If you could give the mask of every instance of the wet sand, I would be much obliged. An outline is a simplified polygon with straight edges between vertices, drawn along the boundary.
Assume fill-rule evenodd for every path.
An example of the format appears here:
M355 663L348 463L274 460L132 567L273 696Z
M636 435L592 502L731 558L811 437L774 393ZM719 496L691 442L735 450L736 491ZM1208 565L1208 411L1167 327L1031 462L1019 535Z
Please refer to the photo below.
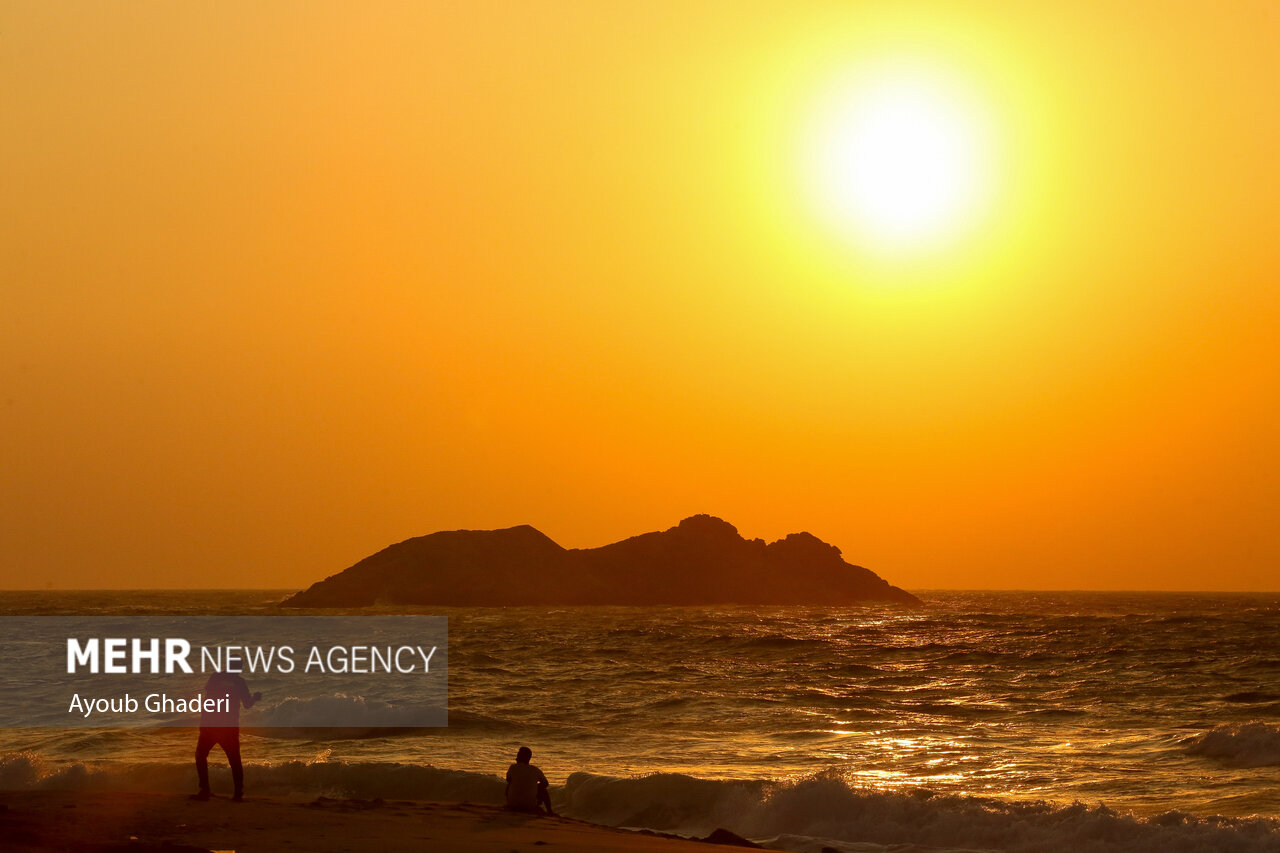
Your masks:
M727 847L621 830L570 819L519 815L491 805L406 801L263 798L234 803L224 797L197 803L183 795L114 792L0 791L0 847L7 851L62 850L80 853L195 853L199 851L347 851L351 853L437 850L464 853L587 853L591 851L629 851L635 853L702 853Z

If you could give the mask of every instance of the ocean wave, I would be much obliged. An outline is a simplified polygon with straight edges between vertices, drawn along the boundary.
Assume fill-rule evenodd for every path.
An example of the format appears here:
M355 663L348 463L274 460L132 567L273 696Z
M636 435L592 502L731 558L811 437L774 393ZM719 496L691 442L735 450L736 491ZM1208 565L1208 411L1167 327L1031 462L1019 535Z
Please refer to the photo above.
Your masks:
M379 700L341 694L303 698L289 697L276 704L262 708L253 722L263 726L294 727L298 728L322 726L338 718L352 727L368 728L375 727L418 727L427 715L422 708L403 705L395 705Z
M561 721L532 723L495 715L461 711L450 711L447 726L423 727L418 724L422 714L409 714L404 708L390 707L381 710L374 704L363 714L354 714L348 718L352 724L347 726L318 725L316 720L333 720L337 713L326 715L321 709L300 707L270 718L269 724L247 720L241 728L243 732L274 740L294 740L377 739L399 737L421 738L446 736L450 734L499 735L552 729L562 731L573 726L569 722Z
M833 771L790 782L714 780L669 773L623 778L579 772L551 791L558 810L567 816L602 824L702 837L721 826L771 847L803 853L816 853L826 847L849 853L876 853L927 848L933 853L992 850L1001 853L1169 853L1216 850L1238 853L1280 853L1280 821L1260 818L1198 817L1175 811L1144 820L1100 806L1019 803L929 792L884 792L854 787ZM246 788L252 795L501 803L504 782L496 775L404 763L336 761L323 750L313 760L245 765ZM190 763L52 763L34 751L0 756L0 789L114 790L187 792L195 782ZM216 761L210 767L214 790L230 789L229 770Z
M1280 766L1280 726L1258 722L1222 725L1190 740L1185 748L1188 753L1224 760L1228 764L1238 767Z
M610 825L648 828L688 835L703 835L720 826L774 848L815 853L826 847L851 853L926 848L932 851L998 851L1010 853L1188 853L1214 849L1239 853L1277 853L1280 849L1280 821L1260 818L1197 817L1174 811L1147 820L1120 814L1101 805L1091 808L1079 803L1064 807L1041 802L1015 803L992 799L934 794L928 791L893 793L853 788L838 774L820 774L791 783L712 781L671 773L624 779L576 772L570 777L562 792L565 814Z
M261 737L280 740L343 739L382 738L423 732L422 721L432 715L425 708L339 693L307 698L290 697L271 705L263 703L247 714L243 726L244 731ZM342 720L343 726L333 726L334 720Z
M1263 691L1252 690L1234 693L1223 697L1223 701L1229 703L1257 703L1273 701L1280 699L1280 695L1270 693Z
M1010 657L1018 657L1018 655L1011 655L1006 653L970 650L963 650L949 653L939 658L934 662L944 664L973 663L989 663L998 662Z
M1092 712L1086 709L1056 708L1039 708L1036 709L1018 712L1018 716L1045 719L1062 719L1067 720L1087 716Z
M504 781L495 775L403 763L330 761L328 750L322 750L310 761L291 761L272 764L246 763L244 767L246 790L261 796L320 796L369 799L378 798L501 803ZM194 764L165 762L55 763L35 751L0 755L0 790L100 790L186 792L195 786ZM215 789L231 790L230 772L224 761L210 761L211 782Z
M805 648L822 649L829 648L831 642L826 638L804 637L796 637L781 635L770 635L745 638L725 638L739 647L747 649L780 650L788 651Z
M827 674L841 676L852 676L863 675L878 676L884 674L885 670L872 665L857 663L848 663L836 662L826 666L823 671Z

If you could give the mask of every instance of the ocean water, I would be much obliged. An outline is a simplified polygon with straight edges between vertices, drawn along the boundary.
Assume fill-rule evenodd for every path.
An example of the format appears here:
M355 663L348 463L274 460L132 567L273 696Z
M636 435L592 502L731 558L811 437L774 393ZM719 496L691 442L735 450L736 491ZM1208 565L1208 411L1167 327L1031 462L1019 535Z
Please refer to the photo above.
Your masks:
M1103 593L919 592L926 608L617 608L389 609L381 612L427 612L450 617L450 723L447 728L385 731L341 739L318 732L271 732L243 737L249 793L498 801L502 773L520 744L532 747L564 814L610 824L700 835L721 826L786 849L1072 851L1280 850L1280 595ZM194 787L191 732L165 729L0 729L0 788L75 787L185 790ZM271 613L285 591L120 593L0 593L0 613ZM224 766L213 782L229 788Z

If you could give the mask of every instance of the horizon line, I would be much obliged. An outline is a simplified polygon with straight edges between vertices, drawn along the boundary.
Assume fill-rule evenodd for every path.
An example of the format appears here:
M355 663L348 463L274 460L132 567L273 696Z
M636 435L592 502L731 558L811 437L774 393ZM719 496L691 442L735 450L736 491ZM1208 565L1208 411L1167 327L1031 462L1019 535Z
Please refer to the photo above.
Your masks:
M1134 588L1044 588L1018 587L928 587L914 588L898 587L913 594L943 592L1074 593L1100 593L1237 594L1280 594L1280 589L1217 589L1161 588L1144 589ZM289 594L308 589L310 585L302 587L105 587L77 588L24 587L0 588L0 593L24 592L45 593L157 592L277 592Z

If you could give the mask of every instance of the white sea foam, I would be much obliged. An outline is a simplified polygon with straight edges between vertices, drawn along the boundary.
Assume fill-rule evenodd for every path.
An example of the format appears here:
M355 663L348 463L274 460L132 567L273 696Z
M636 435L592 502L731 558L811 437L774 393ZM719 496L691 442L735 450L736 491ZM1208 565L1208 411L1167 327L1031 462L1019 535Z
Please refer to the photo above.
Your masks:
M1221 725L1206 733L1191 740L1186 748L1188 753L1219 759L1232 766L1249 767L1280 766L1280 726L1255 721L1244 724Z
M1280 822L1261 818L1241 819L1202 817L1170 812L1147 820L1119 814L1103 806L1056 806L1045 803L1013 803L992 799L930 794L885 793L852 788L838 776L823 773L789 784L706 781L670 773L623 779L574 773L564 788L565 813L599 822L702 835L719 825L775 848L816 853L826 846L851 853L916 850L945 851L1001 851L1011 853L1187 853L1209 850L1242 853L1275 853L1280 850Z
M851 853L998 851L1002 853L1189 853L1209 850L1233 853L1280 853L1280 822L1269 819L1195 816L1174 811L1145 820L1100 807L1016 802L930 793L888 793L852 787L837 774L820 774L792 782L707 780L680 774L656 774L625 779L577 772L552 793L559 810L569 816L603 824L702 836L721 826L775 848L804 853L819 853L825 847ZM322 752L312 760L246 765L246 787L253 796L317 796L499 803L504 785L498 776L411 764L333 761ZM35 752L0 757L0 788L34 789L187 791L195 782L191 765L164 762L55 765ZM231 789L226 766L217 761L212 764L214 790Z

